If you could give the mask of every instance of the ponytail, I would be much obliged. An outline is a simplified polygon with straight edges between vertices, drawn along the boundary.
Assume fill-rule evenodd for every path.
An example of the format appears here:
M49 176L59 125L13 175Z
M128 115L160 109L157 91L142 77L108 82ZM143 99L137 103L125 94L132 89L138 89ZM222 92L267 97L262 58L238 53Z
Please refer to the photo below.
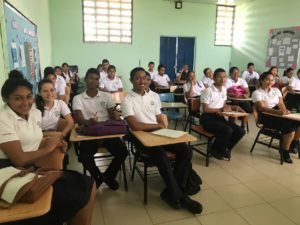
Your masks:
M37 94L35 100L36 108L41 111L43 117L44 113L44 101L41 95Z

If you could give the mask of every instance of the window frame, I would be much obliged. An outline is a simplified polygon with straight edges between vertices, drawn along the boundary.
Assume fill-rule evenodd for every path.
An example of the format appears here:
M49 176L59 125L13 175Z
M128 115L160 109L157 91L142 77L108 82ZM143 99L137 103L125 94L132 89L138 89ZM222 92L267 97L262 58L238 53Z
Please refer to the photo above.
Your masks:
M233 45L233 37L234 33L235 17L236 7L237 6L233 5L217 4L216 11L215 29L214 42L214 46L215 46L232 47ZM230 45L224 44L216 44L217 30L218 13L218 9L219 5L221 7L228 7L233 8L232 24L231 35L231 43Z
M120 42L113 41L107 40L109 41L96 41L98 40L92 41L86 41L85 38L85 34L84 15L85 17L84 8L84 2L85 0L80 1L82 2L82 27L83 43L92 43L109 44L127 44L132 45L133 41L133 6L134 8L133 2L135 1L131 0L131 16L129 17L127 17L131 19L131 41L129 42L124 42L120 41ZM96 3L96 0L90 0L93 1ZM111 35L108 35L108 39L110 36ZM102 15L98 14L101 16L104 16ZM110 16L109 13L108 16ZM108 31L110 30L108 29L107 29ZM96 11L96 6L95 9Z

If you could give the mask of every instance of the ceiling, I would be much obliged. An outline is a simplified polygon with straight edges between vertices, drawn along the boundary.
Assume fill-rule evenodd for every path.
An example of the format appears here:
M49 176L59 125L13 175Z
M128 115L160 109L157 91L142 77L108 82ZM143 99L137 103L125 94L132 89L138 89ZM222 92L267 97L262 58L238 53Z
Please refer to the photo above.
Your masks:
M218 0L182 0L180 1L185 2L198 3L203 4L217 4L218 2ZM255 0L234 0L235 4L236 5L240 5L244 3L253 1ZM174 2L178 0L164 0L167 1Z

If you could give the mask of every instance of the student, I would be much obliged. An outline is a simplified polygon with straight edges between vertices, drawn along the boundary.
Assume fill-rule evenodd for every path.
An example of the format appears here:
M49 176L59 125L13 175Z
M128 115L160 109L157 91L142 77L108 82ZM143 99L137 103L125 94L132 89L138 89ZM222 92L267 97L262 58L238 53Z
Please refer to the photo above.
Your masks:
M74 97L73 104L73 109L75 113L75 117L79 125L83 125L86 126L111 119L115 119L114 108L115 105L110 94L98 90L100 76L95 68L90 68L86 73L85 77L86 87L86 91ZM94 155L98 149L98 144L97 140L87 141L80 142L80 153L79 158L84 166L95 180L98 188L104 181L112 190L118 190L119 185L115 178L121 166L128 154L126 147L120 138L112 138L108 139L103 139L102 146L106 148L114 157L112 161L105 172L101 173L94 160Z
M293 162L290 157L289 152L298 141L300 136L300 126L299 122L282 118L281 117L264 114L261 112L265 112L277 115L285 115L290 113L286 108L282 98L281 92L276 88L271 88L274 81L274 76L269 72L265 72L261 74L259 81L260 88L253 92L252 99L254 104L258 111L262 122L264 127L281 131L283 134L282 142L283 158L284 162L291 163Z
M71 84L75 82L74 80L74 76L73 78L74 74L73 75L72 71L70 71L68 63L64 62L61 67L62 69L62 73L63 71L62 76L64 77L67 84L67 85L71 87Z
M272 73L274 77L274 82L273 87L281 88L282 86L282 80L278 73L278 67L274 66L270 67L270 68L268 72Z
M290 79L293 77L294 73L294 69L292 68L286 68L288 69L284 70L282 81L282 85L284 86L288 86L289 84Z
M242 73L242 77L247 83L252 85L256 85L256 84L259 79L259 75L258 73L254 71L254 63L250 62L249 62L247 66L247 70L246 70Z
M123 91L123 86L122 82L120 78L116 76L116 68L114 65L110 65L108 68L108 76L102 80L99 86L101 91L103 91L111 93L119 92Z
M183 66L182 64L182 67L178 74L176 74L176 80L178 81L182 80L180 81L187 81L188 79L188 73L189 71L188 64L184 64Z
M1 92L2 98L5 103L0 110L0 168L11 166L18 167L38 167L43 166L51 168L56 168L49 166L55 164L64 154L60 151L65 148L62 139L50 137L43 139L42 131L40 126L42 118L40 111L32 107L33 101L32 86L26 79L7 79L2 87ZM8 224L33 225L61 225L65 221L69 225L90 225L93 211L93 207L96 190L93 180L88 177L74 171L63 171L63 176L56 181L53 185L53 191L50 211L43 216L11 223Z
M103 71L102 66L102 64L100 64L97 66L97 70L99 74Z
M61 83L65 88L65 93L64 100L66 104L68 104L70 100L70 94L71 90L70 87L68 87L65 79L63 75L62 74L62 68L59 66L55 66L54 69L54 71L58 81L58 83Z
M229 105L226 104L227 94L226 89L224 85L226 81L226 74L224 69L220 68L215 70L213 76L214 80L214 84L210 87L204 90L201 95L202 112L201 117L201 123L205 130L216 135L214 142L211 149L212 156L218 159L227 159L229 160L231 156L231 152L233 148L245 134L245 131L240 127L234 123L226 120L221 113L223 112L235 110L236 111L244 112L239 106Z
M211 69L210 68L206 68L203 70L204 76L202 80L203 83L205 87L206 88L210 87L214 82L213 77L213 73Z
M249 98L250 94L247 82L243 79L239 77L240 73L239 69L236 67L231 67L229 71L230 76L227 80L225 84L226 90L227 88L227 93L228 97L235 98ZM249 102L237 101L233 101L234 106L235 105L239 105L244 111L248 113L252 113L253 111L251 106Z
M151 79L152 81L157 74L157 71L154 70L155 66L155 63L151 61L148 63L148 71L151 77Z
M63 79L58 79L56 75L55 76L55 71L53 67L46 67L44 70L44 79L48 79L48 80L52 81L55 86L56 94L56 98L65 101L65 81L61 80Z
M103 59L102 62L101 66L102 70L100 73L100 81L104 80L108 75L108 68L110 64L109 65L109 60L107 59Z
M160 196L164 200L172 207L178 209L182 207L193 213L201 213L202 209L201 204L191 199L185 194L183 192L184 178L189 171L187 169L191 162L192 154L192 150L184 143L170 145L166 145L158 147L145 147L137 140L135 140L135 146L143 152L150 156L157 167L165 183L166 187L162 192ZM122 114L132 130L136 131L145 130L143 131L166 128L166 124L164 124L161 114L160 107L160 103L155 95L145 92L145 88L147 81L146 71L140 67L133 69L130 73L130 80L133 85L133 89L128 94L125 98L122 104ZM173 171L166 153L168 151L176 154L175 166Z
M154 80L153 80L156 87L169 87L170 85L170 79L168 75L164 73L166 69L164 65L159 65L158 68L158 73L154 78Z
M40 110L42 114L42 120L41 127L45 135L50 135L54 132L55 137L58 135L64 138L68 135L74 126L74 122L69 109L64 101L55 99L55 88L53 84L50 80L44 79L39 82L38 87L38 94L35 100L36 108ZM61 124L61 117L65 118L65 124L62 130L58 130Z
M204 83L203 85L202 81L197 81L196 79L195 72L193 71L189 71L187 75L188 78L188 82L183 85L183 89L186 99L194 97L198 97L202 94L201 93L205 88Z
M300 92L300 69L298 69L296 77L292 77L289 82L289 84L287 88L288 92L285 98L286 105L288 109L293 110L291 109L296 109L299 113L300 109L300 94L299 96L298 92ZM297 94L295 94L296 92L297 92Z

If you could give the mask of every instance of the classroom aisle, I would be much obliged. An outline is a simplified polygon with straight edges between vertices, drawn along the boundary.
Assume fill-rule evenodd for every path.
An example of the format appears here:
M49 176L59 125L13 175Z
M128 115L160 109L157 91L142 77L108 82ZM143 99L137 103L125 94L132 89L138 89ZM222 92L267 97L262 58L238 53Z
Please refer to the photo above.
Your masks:
M287 225L300 224L300 216L298 212L300 207L300 161L295 155L291 155L294 162L291 166L287 164L279 165L279 154L274 150L268 150L265 146L257 145L252 155L249 152L257 131L252 119L250 125L250 133L244 137L234 151L230 162L211 159L209 168L205 167L204 158L194 152L193 167L200 175L204 183L201 192L191 198L201 201L204 207L203 214L195 216L184 210L173 210L164 202L160 199L159 194L163 187L161 178L157 176L149 178L148 187L148 205L143 205L143 183L137 175L133 183L129 180L130 172L128 167L128 177L129 191L125 192L121 176L119 176L120 187L119 191L112 191L103 185L99 188L93 217L93 225L149 225L153 224L168 225L253 225ZM82 172L82 167L77 162L75 155L71 153L71 164L69 168L75 169Z

